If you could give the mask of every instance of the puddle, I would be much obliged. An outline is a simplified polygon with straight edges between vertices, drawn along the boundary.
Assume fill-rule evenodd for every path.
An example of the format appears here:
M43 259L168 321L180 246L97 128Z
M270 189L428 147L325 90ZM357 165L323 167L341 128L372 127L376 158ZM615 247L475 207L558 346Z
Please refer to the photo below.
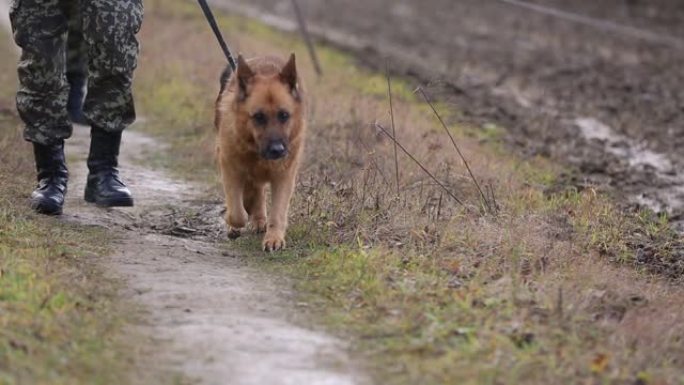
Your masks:
M624 136L617 134L607 125L593 118L579 118L575 120L575 125L580 129L580 133L588 140L597 140L603 143L606 151L620 158L627 160L630 167L637 167L650 168L664 174L674 174L675 170L671 161L663 154L657 153L646 148L644 144L638 143Z
M656 212L666 212L672 215L681 216L684 209L684 174L678 171L677 167L666 155L649 150L644 143L639 143L624 136L615 133L612 128L596 119L590 117L576 118L573 122L583 137L588 141L596 141L602 144L605 151L623 160L634 170L653 174L655 178L650 186L643 186L645 191L631 196L633 202L651 209ZM684 232L684 218L675 218L675 227L680 231Z

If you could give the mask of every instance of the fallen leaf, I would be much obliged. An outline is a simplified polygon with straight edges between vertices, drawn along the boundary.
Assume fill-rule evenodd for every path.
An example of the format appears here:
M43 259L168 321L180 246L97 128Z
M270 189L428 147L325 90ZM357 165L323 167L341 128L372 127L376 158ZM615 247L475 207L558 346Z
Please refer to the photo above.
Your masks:
M590 368L592 372L598 374L603 373L606 369L608 365L610 360L607 354L600 353L595 356L591 363Z

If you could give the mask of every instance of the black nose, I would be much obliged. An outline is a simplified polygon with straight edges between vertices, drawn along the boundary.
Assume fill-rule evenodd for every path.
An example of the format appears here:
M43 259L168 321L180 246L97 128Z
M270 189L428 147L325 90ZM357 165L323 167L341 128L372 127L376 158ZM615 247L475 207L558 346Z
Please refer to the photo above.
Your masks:
M264 152L264 156L266 159L273 160L279 159L283 157L287 154L287 149L285 145L282 141L271 141Z

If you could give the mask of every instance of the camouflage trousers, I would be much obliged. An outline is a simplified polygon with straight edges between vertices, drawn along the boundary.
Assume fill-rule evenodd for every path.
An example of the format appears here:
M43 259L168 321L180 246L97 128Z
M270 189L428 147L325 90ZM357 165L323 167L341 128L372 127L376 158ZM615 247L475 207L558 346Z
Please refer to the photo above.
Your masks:
M142 0L13 0L10 10L10 17L15 43L23 49L17 70L20 84L16 99L18 112L25 124L25 140L42 144L53 144L70 137L72 130L66 108L69 89L65 74L67 57L66 48L70 18L79 18L88 62L88 90L83 109L86 120L93 126L111 132L122 131L136 119L132 93L132 80L137 61L139 47L136 35L141 26L143 14ZM74 1L81 1L76 12L70 12Z
M86 80L88 75L88 51L83 37L81 16L79 18L81 0L73 0L69 6L67 15L68 23L68 27L66 59L66 72L67 80Z

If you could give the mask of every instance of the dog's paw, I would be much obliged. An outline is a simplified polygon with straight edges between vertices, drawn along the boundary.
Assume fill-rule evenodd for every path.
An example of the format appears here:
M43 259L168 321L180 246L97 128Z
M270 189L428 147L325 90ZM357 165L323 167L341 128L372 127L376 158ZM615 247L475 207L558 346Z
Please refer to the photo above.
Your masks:
M267 229L267 219L265 218L252 218L251 217L250 222L251 227L255 233L265 233Z
M228 233L227 235L229 239L234 240L240 237L241 235L241 230L236 228L229 228Z
M279 234L267 233L264 238L262 245L263 245L263 250L267 252L272 252L281 250L285 247L286 243L285 244L284 236Z

